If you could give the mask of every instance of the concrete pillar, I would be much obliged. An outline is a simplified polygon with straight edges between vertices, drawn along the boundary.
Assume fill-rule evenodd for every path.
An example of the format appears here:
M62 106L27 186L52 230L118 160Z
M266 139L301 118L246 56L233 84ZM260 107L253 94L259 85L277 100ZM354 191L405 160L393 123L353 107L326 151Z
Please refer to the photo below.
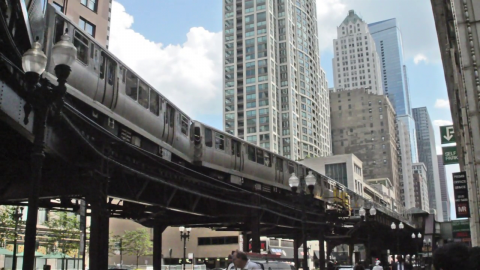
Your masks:
M89 261L89 269L108 269L109 229L109 213L107 205L106 186L106 182L100 178L98 179L92 179L91 184L92 188L90 194L87 199L91 205L91 217L90 238Z
M300 266L299 254L298 251L300 247L302 239L300 235L298 234L297 233L294 237L294 259L295 267L297 270Z
M163 232L166 228L166 226L160 224L156 224L153 229L153 269L156 270L161 270L162 266L162 260L163 256L162 251L162 234Z
M325 270L325 263L326 265L325 256L325 247L324 242L325 244L324 237L324 232L325 231L321 230L318 238L319 240L319 266L320 270Z
M249 252L250 250L249 245L249 241L250 237L248 233L246 232L242 232L243 242L243 252Z
M354 244L353 243L350 243L348 244L349 248L349 264L351 265L355 264L353 262Z
M260 253L261 248L260 233L260 223L258 214L257 214L255 210L254 213L252 216L250 225L251 227L252 247L252 248L251 252L256 253Z

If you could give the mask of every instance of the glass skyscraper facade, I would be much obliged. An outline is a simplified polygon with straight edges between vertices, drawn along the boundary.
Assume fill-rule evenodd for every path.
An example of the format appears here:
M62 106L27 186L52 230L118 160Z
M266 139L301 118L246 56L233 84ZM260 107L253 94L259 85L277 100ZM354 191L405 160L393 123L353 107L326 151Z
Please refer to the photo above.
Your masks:
M321 68L318 47L318 36L315 0L223 0L223 15L224 29L223 33L224 81L224 131L265 148L295 160L306 157L327 156L331 154L330 143L330 120L328 87L325 74Z
M386 20L369 24L369 31L375 42L377 52L379 56L382 82L383 86L384 94L387 95L393 106L397 115L402 122L405 123L406 127L410 132L410 139L412 162L414 163L418 162L417 142L416 141L415 122L412 115L408 85L408 78L406 72L406 68L404 64L402 37L395 18Z

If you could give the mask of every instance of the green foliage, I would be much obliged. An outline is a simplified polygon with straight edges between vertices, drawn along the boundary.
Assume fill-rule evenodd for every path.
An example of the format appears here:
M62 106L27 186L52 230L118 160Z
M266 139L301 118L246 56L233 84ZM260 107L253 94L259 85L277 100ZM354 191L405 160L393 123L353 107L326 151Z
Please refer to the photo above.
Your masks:
M118 235L114 235L110 233L109 242L109 256L112 256L117 255L117 252L125 252L125 249L123 245L123 236Z
M133 231L125 231L124 235L121 237L123 240L123 251L127 254L136 256L137 262L137 269L138 265L139 257L143 256L152 255L152 248L153 244L150 239L150 233L145 229L138 229Z
M15 217L14 219L15 211L16 207L12 206L0 206L0 246L5 246L8 240L9 241L13 241L15 237L15 233L14 231L15 225ZM18 224L19 228L23 222L22 220L19 220Z
M65 254L73 252L79 249L80 231L80 224L79 220L76 215L63 212L57 212L54 214L49 215L49 220L45 224L50 230L48 238L48 243L50 247L57 246Z

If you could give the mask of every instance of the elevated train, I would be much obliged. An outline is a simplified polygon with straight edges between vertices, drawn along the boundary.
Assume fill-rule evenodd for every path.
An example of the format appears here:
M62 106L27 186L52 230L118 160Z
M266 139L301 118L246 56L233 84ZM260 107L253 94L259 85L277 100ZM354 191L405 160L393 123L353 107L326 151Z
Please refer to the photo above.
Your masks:
M106 49L95 41L91 36L79 28L64 15L49 4L46 10L46 26L40 36L48 61L44 76L52 82L56 81L53 62L50 56L53 46L68 29L68 34L77 50L77 59L72 66L72 72L68 79L67 92L67 102L101 125L112 134L133 145L170 161L183 164L209 174L218 179L262 192L275 193L284 193L289 191L288 179L294 172L299 178L306 176L308 170L312 172L318 180L314 192L316 198L329 201L331 207L350 212L350 197L360 197L339 183L300 164L200 122L193 120Z

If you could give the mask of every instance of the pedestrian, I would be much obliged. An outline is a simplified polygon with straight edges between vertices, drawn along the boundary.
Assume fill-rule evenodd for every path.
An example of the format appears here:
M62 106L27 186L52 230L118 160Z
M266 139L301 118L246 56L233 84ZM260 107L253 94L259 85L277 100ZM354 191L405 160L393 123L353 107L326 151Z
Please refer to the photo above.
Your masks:
M469 249L464 243L454 243L450 243L438 248L433 254L433 264L436 270L455 270L468 269L469 253Z
M327 264L327 270L334 270L334 263L331 261L330 260Z
M378 260L377 259L376 264L373 268L372 270L383 270L383 268L384 267L380 266L380 261Z
M262 270L262 266L259 264L251 261L244 252L237 250L233 256L233 262L235 269L239 269L237 268L251 270L255 269Z
M235 251L232 251L231 254L228 255L227 268L227 270L231 270L235 269L234 264Z
M404 261L402 256L401 255L397 255L397 262L392 264L392 270L413 270L412 265Z
M470 251L468 266L468 269L471 270L480 270L480 247L476 246L478 247L473 247Z
M356 266L355 264L354 270L365 270L364 266L361 264L357 264Z

